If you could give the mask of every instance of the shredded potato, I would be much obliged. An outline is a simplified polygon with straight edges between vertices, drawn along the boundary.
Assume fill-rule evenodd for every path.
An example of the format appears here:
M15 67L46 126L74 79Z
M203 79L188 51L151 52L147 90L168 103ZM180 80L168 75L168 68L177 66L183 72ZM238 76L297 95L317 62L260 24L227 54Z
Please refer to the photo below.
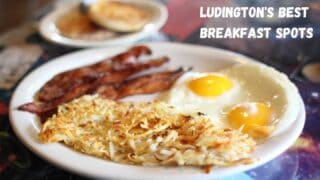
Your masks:
M40 140L44 143L63 142L74 149L84 153L117 162L138 165L181 165L204 166L210 165L225 166L251 162L250 155L254 152L256 144L254 140L247 135L238 130L233 130L226 128L223 129L216 126L205 116L200 113L193 115L188 115L178 112L174 107L162 102L137 103L117 102L105 99L98 96L84 96L69 103L59 106L57 114L48 119L43 126L39 136Z

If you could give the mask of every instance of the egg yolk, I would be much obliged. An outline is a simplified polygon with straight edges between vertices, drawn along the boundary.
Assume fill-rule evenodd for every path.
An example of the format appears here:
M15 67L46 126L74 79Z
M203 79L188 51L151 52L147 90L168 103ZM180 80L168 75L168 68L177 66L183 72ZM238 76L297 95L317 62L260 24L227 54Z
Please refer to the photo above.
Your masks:
M219 75L210 75L202 77L190 81L189 84L189 88L196 94L200 96L211 97L218 96L231 89L232 87L233 86L231 81L227 78L223 76Z
M228 120L230 124L233 128L238 128L243 127L242 132L247 133L250 135L254 130L260 127L268 125L271 119L271 107L264 103L244 103L246 104L242 104L235 107L229 112L228 116Z

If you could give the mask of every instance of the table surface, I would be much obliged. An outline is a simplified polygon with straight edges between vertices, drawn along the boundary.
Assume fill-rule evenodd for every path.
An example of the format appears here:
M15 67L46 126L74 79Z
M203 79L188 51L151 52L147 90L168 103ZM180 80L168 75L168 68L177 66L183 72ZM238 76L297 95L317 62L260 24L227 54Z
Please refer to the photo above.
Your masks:
M305 103L307 114L307 118L303 133L293 146L275 159L260 167L225 179L305 179L320 179L320 84L312 82L301 73L306 65L320 62L319 40L320 34L316 30L314 39L261 39L237 39L231 40L203 39L199 39L199 29L204 26L213 27L227 27L236 25L247 26L258 26L262 23L258 21L249 21L245 19L230 19L226 20L212 19L200 19L198 13L200 5L208 5L208 1L178 0L165 1L169 11L169 20L159 33L145 39L141 42L154 41L174 41L211 46L227 49L247 55L274 67L287 74L293 82L297 85ZM11 95L20 79L21 79L32 70L58 56L78 50L74 48L69 48L46 42L36 31L38 16L35 19L0 36L0 160L0 179L84 179L86 178L62 170L41 159L28 150L15 136L9 124L8 113L8 106ZM298 26L303 25L315 28L320 21L316 16L310 16L307 20L299 21L282 22L282 26ZM214 1L214 5L238 5L231 1L219 1ZM59 6L58 4L46 9ZM311 15L317 15L313 11Z

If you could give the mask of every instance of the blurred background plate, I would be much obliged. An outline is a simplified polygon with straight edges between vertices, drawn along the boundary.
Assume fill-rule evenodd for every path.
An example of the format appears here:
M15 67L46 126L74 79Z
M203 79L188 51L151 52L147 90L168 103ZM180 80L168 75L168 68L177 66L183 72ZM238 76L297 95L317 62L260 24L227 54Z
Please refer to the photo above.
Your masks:
M167 8L159 2L147 0L117 0L120 2L126 2L132 4L137 5L142 8L151 12L151 17L149 23L146 24L142 30L136 32L119 34L114 37L106 38L103 40L89 40L70 38L63 36L59 31L56 25L57 20L65 14L79 7L79 3L71 3L64 6L56 9L44 17L40 22L39 29L40 33L43 37L49 41L59 44L67 46L76 47L89 47L108 46L126 44L130 44L137 41L147 37L158 31L165 23L168 17Z

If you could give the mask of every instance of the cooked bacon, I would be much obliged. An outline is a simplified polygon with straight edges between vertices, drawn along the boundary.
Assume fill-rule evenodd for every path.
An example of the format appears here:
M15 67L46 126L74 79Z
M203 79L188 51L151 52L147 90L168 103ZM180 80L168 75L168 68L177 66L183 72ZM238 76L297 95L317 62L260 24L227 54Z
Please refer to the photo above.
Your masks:
M118 96L118 88L119 84L105 84L100 86L96 89L95 90L90 92L90 94L97 94L101 95L106 98L109 99L116 100Z
M22 105L17 109L21 110L26 111L33 113L40 114L45 113L54 109L61 104L66 103L89 92L93 89L97 89L100 85L109 83L114 84L121 83L131 75L146 69L160 66L168 61L168 57L162 57L162 58L151 60L145 63L127 64L127 69L115 70L103 74L99 77L85 83L80 84L60 97L48 102L33 102Z
M142 94L150 94L163 91L169 89L173 84L184 72L182 68L179 69L174 71L157 72L159 73L150 74L135 78L124 82L119 85L114 85L110 84L99 86L92 94L96 93L101 95L109 99L120 99L128 96Z
M61 73L55 76L50 80L40 89L39 94L39 100L44 102L48 102L53 100L62 96L67 92L83 83L87 83L92 81L96 79L103 73L107 73L119 69L126 69L128 65L132 64L137 63L137 59L142 55L148 55L152 53L148 47L144 46L136 46L128 50L128 51L107 59L95 64L78 68Z
M151 55L152 53L151 49L146 46L140 45L142 46L137 46L133 47L126 52L115 56L111 59L113 63L114 62L121 63L121 64L130 63L135 63L138 57L140 57L142 55Z

